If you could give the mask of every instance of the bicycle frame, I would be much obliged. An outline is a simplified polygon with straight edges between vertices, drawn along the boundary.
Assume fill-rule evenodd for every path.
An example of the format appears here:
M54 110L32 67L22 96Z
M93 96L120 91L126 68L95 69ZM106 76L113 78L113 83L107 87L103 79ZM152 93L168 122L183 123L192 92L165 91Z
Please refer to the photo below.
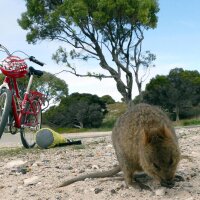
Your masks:
M45 102L46 96L39 92L30 90L33 80L34 76L40 77L43 75L43 71L37 70L30 66L29 68L25 61L28 60L43 67L44 63L38 60L34 56L30 56L24 52L19 50L12 53L4 46L0 43L0 50L6 53L7 57L3 59L0 63L0 70L5 76L3 83L0 87L0 139L5 130L6 126L11 134L16 134L19 130L22 143L25 148L33 148L36 143L35 140L35 132L41 128L42 106ZM17 78L23 78L27 75L29 75L29 79L27 87L25 92L22 96L20 93L21 92L18 87ZM17 52L23 53L27 57L23 58L13 54Z
M3 87L5 87L10 90L12 91L12 112L14 119L15 123L14 127L18 128L22 128L23 126L27 126L32 127L30 126L35 126L35 124L27 123L29 124L21 124L22 119L23 115L25 118L25 115L31 115L31 114L36 116L37 115L37 111L33 106L33 102L35 99L35 97L39 97L39 100L36 100L38 101L40 110L41 110L42 103L40 98L44 95L38 92L31 92L30 94L30 88L32 84L33 79L33 75L30 75L30 76L27 88L22 101L20 96L17 82L16 78L5 77L3 84L0 86L0 90ZM25 107L27 102L29 102L31 107L32 108L27 111L25 109ZM32 94L32 98L28 97ZM32 110L32 112L29 111ZM36 123L38 123L37 120Z

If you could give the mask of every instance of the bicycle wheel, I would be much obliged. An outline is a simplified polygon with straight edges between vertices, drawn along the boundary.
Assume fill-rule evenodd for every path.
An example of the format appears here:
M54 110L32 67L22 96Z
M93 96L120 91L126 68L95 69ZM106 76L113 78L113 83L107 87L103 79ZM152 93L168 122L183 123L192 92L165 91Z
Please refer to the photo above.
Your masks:
M5 88L2 88L0 91L0 139L3 133L8 120L8 116L10 112L11 108L12 96L12 94L10 90Z
M36 114L24 114L21 121L22 127L20 130L21 139L22 143L25 148L32 148L36 145L35 138L36 131L37 131L41 128L42 118L42 114L39 102L36 100L34 100L30 106L30 102L27 102L25 108L25 112L31 112Z

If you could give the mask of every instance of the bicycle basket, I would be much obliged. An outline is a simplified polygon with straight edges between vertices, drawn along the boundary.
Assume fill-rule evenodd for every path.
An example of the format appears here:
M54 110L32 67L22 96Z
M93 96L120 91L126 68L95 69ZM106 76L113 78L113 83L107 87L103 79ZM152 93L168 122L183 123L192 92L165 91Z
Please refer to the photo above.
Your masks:
M3 74L9 77L15 78L19 78L23 77L28 73L26 69L27 69L27 65L24 60L16 56L10 56L5 59L4 59L2 63L2 67L0 68Z

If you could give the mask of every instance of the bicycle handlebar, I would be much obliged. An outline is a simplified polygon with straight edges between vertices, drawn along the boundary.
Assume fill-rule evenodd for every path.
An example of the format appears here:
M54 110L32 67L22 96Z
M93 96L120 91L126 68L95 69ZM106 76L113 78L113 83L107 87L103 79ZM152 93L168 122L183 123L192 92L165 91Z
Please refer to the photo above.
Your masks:
M22 51L14 51L17 52L21 52L28 56L28 58L30 61L35 63L41 66L45 65L44 64L44 63L38 60L33 56L29 56L25 53ZM6 52L8 56L12 56L12 55L14 52L11 54L6 47L1 44L0 43L0 48L1 48Z
M11 56L11 54L6 47L5 47L1 44L0 43L0 48L1 48L6 52L8 56Z
M35 63L41 66L45 65L44 64L44 63L36 59L35 58L34 56L30 56L29 59L30 61Z

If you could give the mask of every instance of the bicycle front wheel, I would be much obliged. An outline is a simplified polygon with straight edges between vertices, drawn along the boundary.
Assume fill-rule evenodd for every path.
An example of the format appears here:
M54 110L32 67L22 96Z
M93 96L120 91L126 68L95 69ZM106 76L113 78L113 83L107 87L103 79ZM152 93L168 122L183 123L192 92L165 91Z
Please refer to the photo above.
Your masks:
M2 88L0 91L0 139L3 133L8 120L8 116L10 112L11 108L12 96L12 94L10 90L5 88Z
M22 127L20 130L21 139L22 143L25 148L32 148L34 147L36 143L35 141L36 131L37 131L41 128L42 118L42 114L40 105L38 101L36 100L34 100L30 105L30 102L27 102L25 108L25 113L23 117L22 118L22 122L21 120Z

